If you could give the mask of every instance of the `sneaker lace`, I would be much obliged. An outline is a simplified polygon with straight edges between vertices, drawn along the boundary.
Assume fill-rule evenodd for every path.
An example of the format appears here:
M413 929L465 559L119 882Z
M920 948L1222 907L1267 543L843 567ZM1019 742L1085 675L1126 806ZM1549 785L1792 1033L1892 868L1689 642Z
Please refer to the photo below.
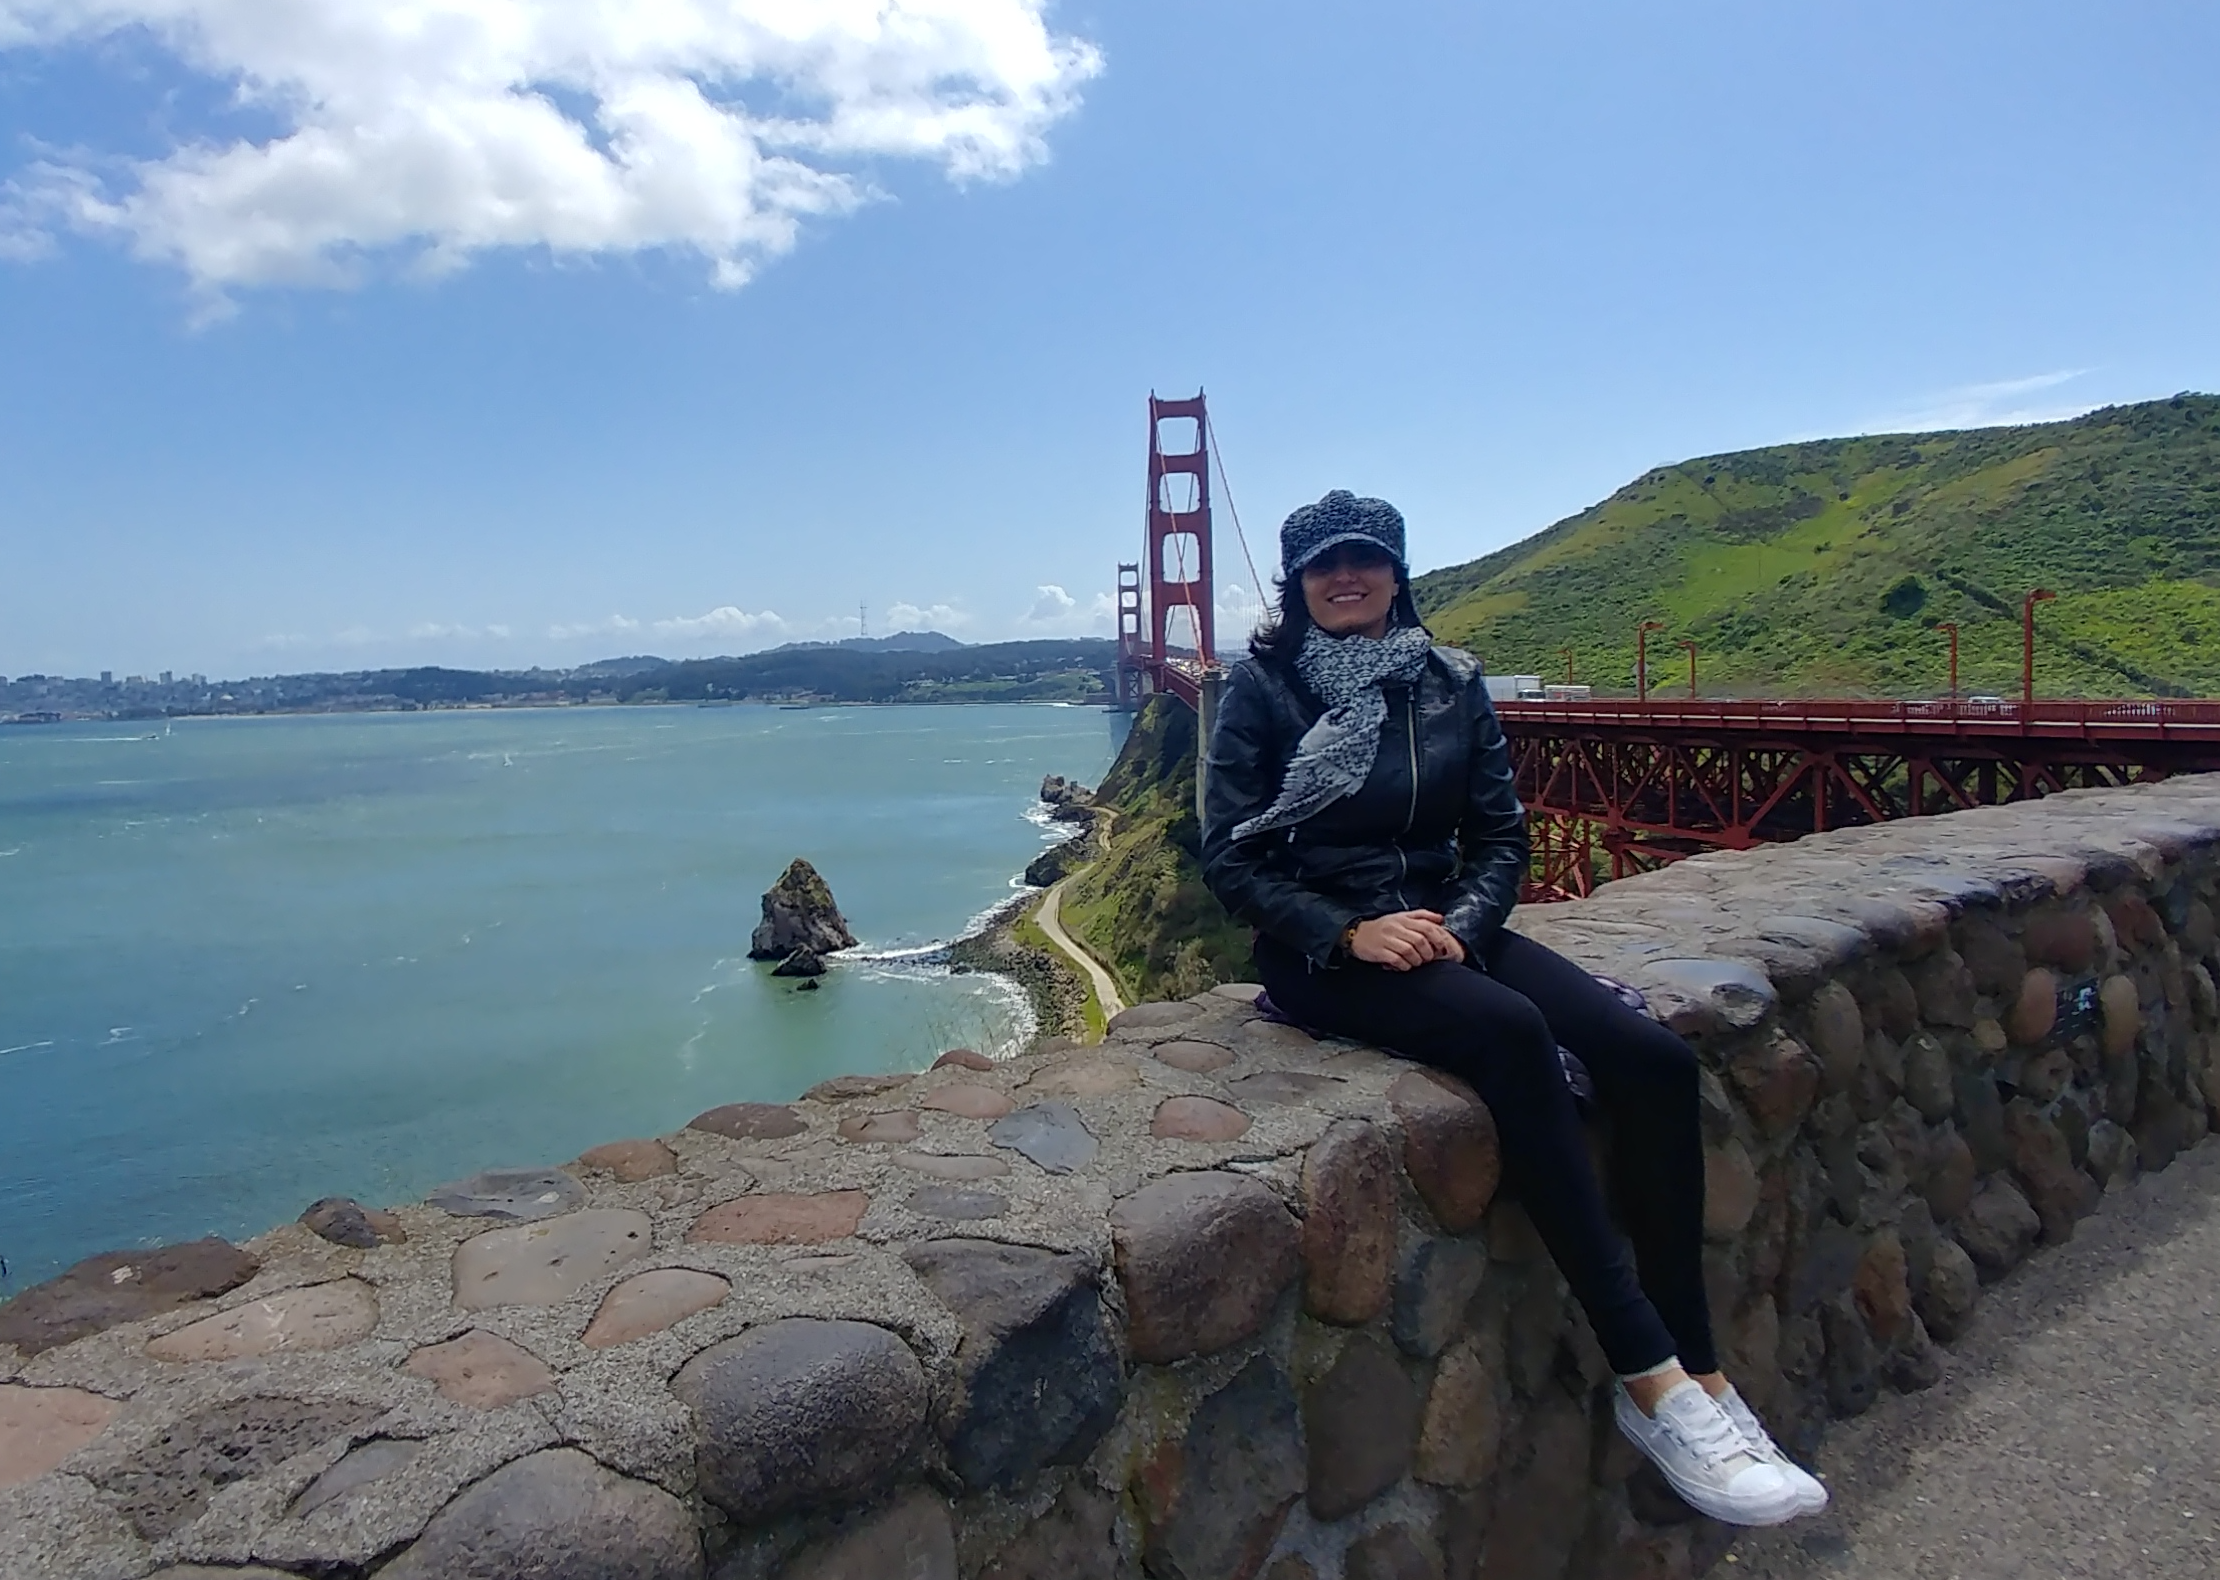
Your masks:
M1721 1402L1723 1410L1759 1458L1771 1461L1785 1460L1786 1456L1752 1409L1737 1396Z
M1748 1464L1752 1457L1748 1443L1722 1406L1712 1402L1712 1409L1696 1408L1659 1413L1657 1419L1680 1446L1707 1469L1720 1469L1739 1459Z

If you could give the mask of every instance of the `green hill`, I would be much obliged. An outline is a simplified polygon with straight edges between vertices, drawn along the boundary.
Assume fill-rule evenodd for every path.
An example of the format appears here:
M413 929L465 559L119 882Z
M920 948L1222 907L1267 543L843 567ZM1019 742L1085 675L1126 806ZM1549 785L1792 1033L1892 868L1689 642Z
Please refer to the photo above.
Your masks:
M1563 678L1568 647L1577 677L1602 692L1631 693L1637 624L1664 621L1650 642L1652 687L1674 694L1687 684L1681 640L1696 641L1704 694L1933 696L1946 690L1946 639L1931 627L1949 620L1961 625L1961 690L2018 693L2021 598L2039 585L2059 594L2037 612L2039 695L2220 695L2220 397L2188 394L2043 425L1821 441L1708 457L1654 470L1599 504L1499 552L1416 579L1417 602L1439 637L1476 651L1492 671Z

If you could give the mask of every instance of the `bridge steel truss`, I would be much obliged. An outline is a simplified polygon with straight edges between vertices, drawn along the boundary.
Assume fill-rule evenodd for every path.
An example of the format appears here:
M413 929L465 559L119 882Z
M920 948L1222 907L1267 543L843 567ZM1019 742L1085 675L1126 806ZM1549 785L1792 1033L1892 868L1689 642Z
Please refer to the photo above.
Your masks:
M1706 849L1741 849L1811 833L2037 797L2068 789L2136 783L2183 772L2220 769L2220 702L1734 702L1498 703L1536 853L1527 893L1530 900L1570 899L1589 894L1598 882L1658 867Z

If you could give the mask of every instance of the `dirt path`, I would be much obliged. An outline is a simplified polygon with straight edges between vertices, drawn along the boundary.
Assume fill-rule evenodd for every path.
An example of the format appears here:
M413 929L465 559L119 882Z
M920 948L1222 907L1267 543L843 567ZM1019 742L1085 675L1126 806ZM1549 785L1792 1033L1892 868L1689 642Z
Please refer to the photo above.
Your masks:
M1035 915L1036 923L1049 940L1083 969L1091 981L1106 1020L1126 1007L1113 977L1085 950L1065 932L1060 923L1060 901L1068 878L1050 886Z
M1826 1515L1739 1541L1734 1561L1712 1572L1745 1580L2052 1580L2187 1580L2220 1574L2220 1214L2220 1139L2209 1139L2164 1170L2110 1196L2065 1246L2039 1254L1982 1302L1973 1332L1951 1349L1945 1381L1925 1393L1891 1397L1856 1421L1835 1423L1819 1456L1835 1501Z

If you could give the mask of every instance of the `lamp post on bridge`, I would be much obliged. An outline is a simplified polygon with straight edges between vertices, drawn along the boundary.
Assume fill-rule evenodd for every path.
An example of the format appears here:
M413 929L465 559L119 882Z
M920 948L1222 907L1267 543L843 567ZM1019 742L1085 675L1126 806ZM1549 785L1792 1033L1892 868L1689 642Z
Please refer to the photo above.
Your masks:
M1575 683L1574 664L1574 649L1568 647L1558 650L1565 663L1565 670L1566 684L1570 685Z
M1676 644L1687 652L1689 661L1689 672L1688 693L1691 700L1697 699L1697 644L1692 640L1681 640Z
M1940 622L1934 628L1947 635L1949 640L1949 696L1955 708L1959 690L1959 626L1954 622Z
M1648 684L1646 657L1647 635L1653 631L1663 631L1668 627L1661 621L1644 621L1639 624L1637 634L1637 674L1638 702L1646 704Z
M2055 600L2055 592L2039 588L2029 593L2023 604L2023 707L2031 709L2034 699L2034 613L2037 603Z

